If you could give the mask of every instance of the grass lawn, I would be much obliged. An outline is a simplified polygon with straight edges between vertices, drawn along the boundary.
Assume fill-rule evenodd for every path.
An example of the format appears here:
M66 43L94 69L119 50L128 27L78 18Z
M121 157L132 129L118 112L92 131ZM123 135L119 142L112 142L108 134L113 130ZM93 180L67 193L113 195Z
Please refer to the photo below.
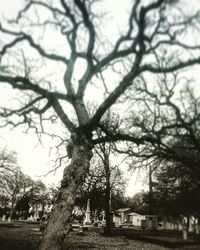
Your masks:
M37 224L23 223L22 222L16 223L5 223L1 222L0 225L0 249L3 250L30 250L34 250L38 249L40 238L39 226Z
M94 249L103 250L169 250L170 248L163 247L158 245L127 239L124 237L105 237L92 232L86 232L82 235L78 235L77 232L73 232L65 238L66 246L64 249L69 250L75 249L76 250L81 250L86 249L90 250ZM40 239L41 234L39 230L39 225L35 224L25 223L19 222L10 224L0 222L0 250L37 250L39 245ZM200 245L196 246L186 246L177 249L186 250L200 250Z
M84 236L79 236L74 233L73 232L73 236L66 240L71 243L70 244L67 249L71 250L74 249L79 250L86 249L90 250L94 249L103 250L169 250L173 249L190 250L200 250L200 245L183 247L179 248L167 248L159 245L142 242L140 241L130 240L125 237L116 236L114 237L106 237L93 233L85 233Z

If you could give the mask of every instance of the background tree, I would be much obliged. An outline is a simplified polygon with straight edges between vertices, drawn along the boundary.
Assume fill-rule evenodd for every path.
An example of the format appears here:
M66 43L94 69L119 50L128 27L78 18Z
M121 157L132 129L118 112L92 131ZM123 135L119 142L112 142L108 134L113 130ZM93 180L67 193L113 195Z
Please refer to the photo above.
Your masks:
M138 115L134 113L129 117L129 121L136 126L139 133L145 133L156 138L161 142L149 145L138 146L128 143L126 145L125 150L118 148L118 152L127 153L133 158L131 165L132 169L141 167L152 168L151 172L168 163L175 162L188 167L198 175L199 171L198 165L199 159L199 116L200 118L199 102L200 98L199 93L196 89L195 82L187 79L177 74L168 75L164 74L157 78L155 83L150 86L143 78L139 79L133 90L131 98L132 105L135 105L141 115Z
M145 192L138 192L140 193L136 193L133 197L128 197L127 202L128 207L129 207L135 212L140 214L144 214L144 215L148 214L149 210L148 191L147 193Z
M14 171L15 171L17 165L17 161L16 152L12 151L9 151L6 147L0 150L0 179L2 179L6 176L4 175L8 175Z
M17 164L17 157L15 152L9 151L6 147L0 151L0 189L1 195L0 200L1 204L1 208L5 208L9 209L10 217L11 219L15 211L21 212L25 212L27 217L30 206L34 204L39 203L43 209L50 199L50 195L47 193L45 185L40 181L35 181L31 179L28 175L25 175ZM23 213L20 214L23 215Z
M6 173L0 182L0 186L6 196L9 200L10 206L10 217L12 220L12 216L16 206L18 199L26 193L28 188L30 188L30 185L32 185L32 181L30 177L24 174L23 173L19 167L15 167L17 168L9 174Z
M0 181L1 185L0 190L1 195L0 196L0 206L3 210L1 211L1 215L5 214L4 208L8 207L9 205L9 198L6 193L3 185L2 184L4 180L5 176L7 178L15 171L17 166L17 162L16 153L11 151L10 151L5 147L0 150Z
M77 205L82 212L83 216L85 213L87 204L87 200L90 199L90 206L93 216L96 211L99 216L103 209L104 203L104 197L105 183L104 174L101 167L95 168L98 166L94 165L91 165L90 170L87 177L85 182L81 190L81 196L77 199L75 204Z
M121 172L119 168L120 167L116 166L113 167L111 161L112 147L113 147L112 143L100 143L96 148L96 154L99 156L100 162L103 168L104 176L105 180L104 193L105 198L104 207L106 219L106 229L105 234L110 235L111 220L112 200L112 196L114 196L114 193L120 190L123 190L125 186L125 182L122 175L122 170Z
M200 150L199 143L199 119L200 115L199 104L200 97L195 85L194 80L189 81L185 77L183 78L178 74L173 74L169 76L164 75L158 79L158 84L150 87L144 79L140 79L135 87L132 100L138 107L138 109L145 115L139 116L133 114L132 119L133 123L137 125L140 131L156 137L161 142L150 146L138 147L132 147L128 145L125 151L134 158L131 166L138 167L148 167L153 166L154 169L152 190L153 194L152 201L156 204L154 212L176 219L183 215L188 217L192 215L196 217L197 215L199 195L198 189L199 183L198 179L199 173L199 154Z
M120 204L124 204L123 198L125 194L125 180L123 176L122 171L116 166L112 166L110 157L111 157L111 144L105 145L105 143L100 147L96 148L95 152L95 156L91 163L91 167L85 182L82 188L82 194L80 198L76 200L76 205L84 212L86 208L87 200L90 199L90 205L91 211L93 215L95 214L100 215L102 211L105 211L107 224L111 223L110 222L111 203L113 202L114 208L118 208Z
M136 144L149 143L160 143L159 138L144 130L142 132L135 129L132 123L128 125L124 123L127 119L123 112L118 112L122 96L130 91L130 87L135 85L138 78L142 76L147 80L148 75L173 72L199 63L200 59L198 39L199 33L199 12L180 1L159 0L147 2L136 0L131 4L122 33L109 40L110 31L106 34L106 21L102 2L76 0L72 1L60 0L53 3L51 2L29 0L15 18L7 23L5 19L0 27L1 37L1 49L0 82L11 87L10 92L21 99L13 105L7 103L1 108L2 125L14 125L27 124L29 128L34 128L39 136L46 129L45 125L47 120L56 123L59 119L72 136L68 151L71 161L65 170L59 195L43 238L41 249L61 249L65 234L64 228L69 228L69 219L76 199L80 194L80 190L88 173L94 145L105 141L128 140ZM100 98L93 112L89 112L87 102L90 91L94 91L94 83L99 89ZM112 124L104 122L104 115L109 109L121 118L114 131ZM97 129L103 130L104 134L101 138L95 137ZM44 73L53 71L56 73L50 76ZM129 111L137 112L131 105ZM49 40L50 34L54 39ZM186 8L187 15L183 9ZM163 63L158 65L158 61Z
M151 86L151 90L148 86L144 79L140 79L135 87L132 99L137 106L140 112L144 112L142 116L138 116L134 114L129 118L133 120L132 121L142 133L146 133L155 137L161 142L158 144L153 144L149 147L136 147L131 151L129 147L129 152L136 156L138 164L144 164L148 165L152 161L156 166L156 163L160 164L162 160L173 160L181 162L191 167L195 167L197 165L199 156L199 121L200 113L199 106L200 96L196 89L195 82L187 79L179 74L172 74L167 77L164 73L163 77L157 79L157 85Z
M40 181L32 181L31 185L26 190L26 191L18 200L16 206L16 211L18 211L19 215L24 217L28 217L31 213L32 215L36 214L39 215L40 220L45 214L46 213L48 213L52 206L55 201L57 194L57 188L53 186L47 187Z
M39 213L40 213L39 216L41 219L44 214L45 210L45 208L48 204L50 199L49 194L45 185L40 181L31 181L31 182L25 192L18 201L16 208L17 209L23 211L24 208L26 214L30 214L29 213L30 208L31 210L32 215Z
M19 215L19 217L26 219L28 218L29 214L29 212L31 200L30 196L27 194L25 194L17 200L15 208L17 212Z
M181 216L184 216L188 218L188 229L189 227L189 218L193 217L197 225L199 222L199 202L200 198L199 187L199 169L198 165L199 159L199 152L190 145L190 146L182 140L173 146L173 149L179 157L182 155L182 159L187 158L187 160L191 157L191 161L184 161L184 163L176 160L166 161L166 164L161 166L156 172L156 184L154 190L154 192L157 204L158 210L162 215L165 214L172 218L177 218L181 219ZM197 164L195 166L194 162Z

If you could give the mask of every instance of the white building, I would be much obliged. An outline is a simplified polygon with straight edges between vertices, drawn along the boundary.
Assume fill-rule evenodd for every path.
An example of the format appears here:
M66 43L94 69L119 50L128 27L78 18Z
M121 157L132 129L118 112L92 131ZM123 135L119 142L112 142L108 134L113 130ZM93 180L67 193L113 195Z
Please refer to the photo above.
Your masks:
M119 224L117 225L128 223L128 214L130 213L131 209L132 208L121 208L115 211L117 212L114 215L113 220L116 225Z
M114 215L113 221L114 221L116 225L120 225L125 224L131 225L136 227L149 228L157 228L158 223L157 219L157 215L143 215L133 212L132 213L130 208L121 208L115 211L117 212Z

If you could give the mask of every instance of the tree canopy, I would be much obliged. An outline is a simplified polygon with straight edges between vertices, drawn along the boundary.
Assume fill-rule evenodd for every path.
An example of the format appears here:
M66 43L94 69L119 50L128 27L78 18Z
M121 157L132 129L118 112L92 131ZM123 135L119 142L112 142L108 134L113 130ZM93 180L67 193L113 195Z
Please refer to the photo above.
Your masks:
M99 127L107 134L102 140L108 140L108 133L104 128L102 117L118 100L121 95L125 93L136 80L151 74L171 73L189 66L199 63L199 44L197 44L199 12L190 12L183 7L182 1L150 1L146 6L140 1L135 1L126 18L126 29L111 41L109 37L105 37L108 47L104 49L104 43L102 39L103 31L99 25L100 19L104 21L103 6L97 1L75 1L69 2L61 0L54 3L39 1L28 1L23 9L19 12L17 16L7 22L3 20L0 27L1 37L1 74L0 81L9 85L21 96L26 96L23 102L17 101L14 106L8 105L1 108L1 116L5 118L3 122L15 125L25 123L32 128L36 128L39 134L43 129L42 123L47 119L53 122L59 117L63 124L72 134L76 132L79 126L85 134L91 133ZM132 134L133 138L119 134L114 134L112 140L127 139L137 143L147 140L153 141L155 139L136 135L129 130L128 134ZM93 110L88 109L87 103L88 97L93 97L89 94L94 90L94 84L97 88L97 93L102 96ZM71 117L70 109L75 111ZM99 141L94 139L95 144ZM57 70L52 71L52 67ZM48 72L52 72L49 77Z

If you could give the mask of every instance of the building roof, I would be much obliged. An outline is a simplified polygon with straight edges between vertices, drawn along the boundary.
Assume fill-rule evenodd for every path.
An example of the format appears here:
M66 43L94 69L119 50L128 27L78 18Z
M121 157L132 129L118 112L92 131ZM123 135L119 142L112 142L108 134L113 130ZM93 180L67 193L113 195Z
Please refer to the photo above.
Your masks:
M158 217L158 215L144 215L147 217Z
M132 212L127 215L138 216L145 216L140 214L133 212Z
M117 209L116 212L119 213L129 211L132 209L130 208L119 208L121 209Z

